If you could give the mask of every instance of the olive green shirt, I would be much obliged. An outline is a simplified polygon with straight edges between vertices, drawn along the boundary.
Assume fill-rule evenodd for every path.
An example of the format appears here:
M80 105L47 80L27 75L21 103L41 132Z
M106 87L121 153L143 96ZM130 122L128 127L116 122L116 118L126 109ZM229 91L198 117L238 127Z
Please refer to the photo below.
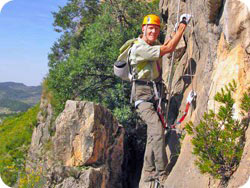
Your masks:
M130 55L130 59L133 70L136 74L136 79L148 81L157 79L160 75L160 73L158 69L162 67L162 63L160 55L160 47L159 43L155 43L157 44L150 46L152 45L147 44L141 37L138 37L138 40L135 41L134 44L131 49Z

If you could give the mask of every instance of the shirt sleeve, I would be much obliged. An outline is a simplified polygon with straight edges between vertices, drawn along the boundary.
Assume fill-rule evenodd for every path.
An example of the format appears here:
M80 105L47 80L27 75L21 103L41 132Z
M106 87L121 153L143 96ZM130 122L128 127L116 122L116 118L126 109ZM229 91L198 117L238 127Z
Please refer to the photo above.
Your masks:
M134 62L138 63L144 61L154 61L159 59L160 57L160 45L151 46L147 45L143 45L139 44L141 45L134 45L131 50L131 58Z

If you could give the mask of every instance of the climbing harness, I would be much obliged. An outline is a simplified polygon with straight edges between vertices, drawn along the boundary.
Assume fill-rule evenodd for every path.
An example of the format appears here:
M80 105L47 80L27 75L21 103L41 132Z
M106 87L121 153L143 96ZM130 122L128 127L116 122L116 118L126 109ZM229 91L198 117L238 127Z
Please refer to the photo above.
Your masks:
M159 180L157 179L153 179L155 180L151 182L150 188L164 188L164 186L160 184Z
M156 179L154 184L154 188L161 188L165 186L160 185L160 182Z
M195 98L196 94L193 90L193 88L189 95L190 96L192 96L192 100L189 102L187 102L184 114L176 123L172 125L168 125L167 122L167 118L169 113L170 103L172 95L172 86L173 68L175 52L172 53L172 54L170 66L170 69L168 77L168 97L167 102L168 100L166 114L163 112L161 104L162 102L163 91L163 87L161 84L161 91L159 92L158 93L157 88L155 82L151 81L153 86L154 93L154 97L151 98L147 100L140 100L135 101L135 107L136 107L143 102L152 102L152 98L154 98L153 104L154 102L154 105L157 100L156 109L156 110L159 116L161 122L164 128L168 129L168 128L172 129L176 129L176 125L179 125L185 118L187 114L192 101ZM178 22L179 15L180 9L180 0L179 0L178 5L177 20L177 24ZM190 65L190 73L192 72L191 69L192 71L191 63ZM159 68L157 67L159 72L160 72ZM132 90L132 93L136 92L134 91ZM190 75L185 75L188 76ZM191 78L192 80L192 75Z
M149 85L153 88L154 94L153 96L146 100L139 99L135 101L135 108L137 108L141 103L146 102L152 102L155 106L161 122L164 128L176 129L177 125L181 124L187 115L192 102L195 99L196 95L195 90L194 92L192 78L195 75L192 75L192 62L190 61L189 60L187 64L190 69L189 74L182 75L182 77L187 76L185 77L190 77L191 81L192 90L190 91L188 99L189 97L193 100L189 100L186 104L185 110L183 115L182 116L176 123L172 125L168 125L167 120L167 118L169 114L170 102L173 94L172 91L173 68L175 52L175 50L172 54L170 65L170 69L168 77L167 98L168 103L167 104L166 113L164 114L162 107L163 87L163 83L160 83L160 92L158 92L156 84L156 82L152 81L144 81L132 79L132 88L130 101L132 101L132 99L135 94L135 85L140 82ZM178 22L180 10L180 0L178 1L177 22L178 24ZM161 76L161 71L157 63L157 69ZM153 71L151 71L151 74L152 74ZM152 75L151 76L153 79Z

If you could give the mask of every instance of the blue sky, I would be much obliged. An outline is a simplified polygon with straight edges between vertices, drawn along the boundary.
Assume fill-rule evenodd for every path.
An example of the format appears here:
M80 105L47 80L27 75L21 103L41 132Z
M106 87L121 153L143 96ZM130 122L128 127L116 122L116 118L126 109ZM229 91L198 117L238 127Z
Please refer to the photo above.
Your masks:
M12 81L27 84L25 85L32 86L39 85L48 72L48 59L47 57L54 42L59 38L60 34L55 32L53 29L53 17L51 13L53 11L58 11L58 6L65 6L68 0L13 0L4 6L0 15L0 82Z

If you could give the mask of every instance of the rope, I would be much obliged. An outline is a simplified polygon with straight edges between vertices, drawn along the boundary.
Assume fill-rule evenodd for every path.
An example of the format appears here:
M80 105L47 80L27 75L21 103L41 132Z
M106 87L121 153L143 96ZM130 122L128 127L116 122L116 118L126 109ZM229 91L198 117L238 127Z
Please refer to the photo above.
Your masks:
M194 76L192 70L192 61L188 62L190 63L190 74L191 74L193 75L191 75L190 76L191 80L191 87L194 92L193 80L193 76ZM190 11L190 13L193 17L191 5L188 0L186 8L189 10L187 10L188 14ZM191 19L191 37L192 37L194 30L194 21L195 20ZM192 51L191 56L192 58L193 49L192 48L191 53ZM188 54L188 58L189 56L190 54ZM193 44L192 47L193 48ZM187 52L189 53L189 51ZM190 48L189 49L190 51Z
M167 101L168 101L166 112L166 116L168 119L169 110L170 106L170 102L172 95L172 82L173 66L174 62L175 50L172 54L170 65L170 69L168 77L168 89L167 87L168 93L168 97ZM177 17L177 23L178 23L180 8L180 0L178 2Z
M170 104L170 100L172 95L171 86L172 88L172 79L171 75L173 70L172 66L173 66L174 57L174 53L173 51L171 62L171 68L168 79L168 87L169 91L168 98L168 103L166 115L168 116ZM190 53L192 58L192 52L194 51L189 52L191 49L190 45L189 48L187 52L187 69L189 65L189 74L186 75L189 76L190 76L191 85L192 91L194 91L193 80L193 75L194 77L192 70L192 62L189 57L190 57ZM175 127L183 122L188 113L189 108L191 105L192 104L188 102L186 105L184 113L180 119L174 124L173 125L169 125L168 127L173 130L174 129L178 129ZM187 9L189 9L189 4L187 1L186 10L188 14L189 12L192 16L192 10L190 6L190 10ZM192 19L191 30L191 34L193 34L194 23ZM178 8L177 21L178 21L179 14L180 0L178 4ZM182 78L183 76L185 68L183 71ZM191 3L190 5L191 6Z
M192 57L192 53L191 52L191 56L190 55L190 49L193 53L193 50L192 51L190 45L189 48L187 52L187 66L188 64L187 69L189 65L189 74L186 75L189 76L190 76L191 86L191 91L194 91L193 80L193 78L194 74L193 76L192 65L192 61L190 60L190 56L191 58ZM188 113L189 107L192 106L191 103L188 102L186 105L185 110L183 115L176 124L175 124L171 126L175 128L177 124L178 125L181 124L183 120L184 120ZM189 8L189 3L187 1L186 12L191 14L193 16L191 7L190 7ZM191 31L191 37L193 33L194 23L192 18ZM191 47L193 48L193 46ZM190 5L191 6L191 3Z
M194 88L193 78L194 74L192 67L192 60L189 61L190 65L190 71L189 71L191 75L190 74L191 86L191 90L194 91L195 91ZM194 26L194 21L195 20L191 19L191 39L193 40L190 40L190 43L193 42ZM189 0L187 3L188 14L189 12L193 17L192 6L191 8L191 3ZM192 57L193 55L193 45L190 47L189 45L189 50L191 50L191 56L189 52L188 50L188 54L189 53L188 56L189 58L189 56ZM194 108L191 108L191 112L192 114L192 109ZM192 106L192 104L189 105ZM183 112L186 113L188 112ZM191 48L192 46L192 50Z

